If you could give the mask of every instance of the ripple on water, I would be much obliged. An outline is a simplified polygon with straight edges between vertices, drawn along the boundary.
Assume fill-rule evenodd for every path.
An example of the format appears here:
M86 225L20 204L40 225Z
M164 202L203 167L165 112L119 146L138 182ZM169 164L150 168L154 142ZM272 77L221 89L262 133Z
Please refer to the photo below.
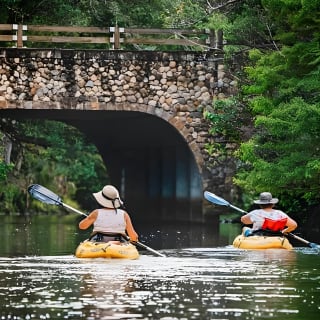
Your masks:
M320 276L318 269L319 255L306 250L285 251L277 250L249 251L239 250L230 246L218 248L198 248L162 251L169 257L165 258L153 256L144 251L139 260L77 259L73 256L40 256L9 258L0 258L0 273L1 319L152 319L264 319L268 318L286 320L301 319L301 314L309 320L315 315L319 314Z

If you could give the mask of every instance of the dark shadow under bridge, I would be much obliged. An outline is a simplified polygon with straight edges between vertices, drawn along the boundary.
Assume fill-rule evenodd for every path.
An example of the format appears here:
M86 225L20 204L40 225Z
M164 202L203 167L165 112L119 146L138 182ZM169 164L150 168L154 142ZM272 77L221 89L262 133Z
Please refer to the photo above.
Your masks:
M178 221L203 222L202 203L202 188L201 176L193 155L188 145L177 129L164 120L156 116L141 112L129 111L94 111L58 110L12 110L8 109L0 111L1 116L19 119L44 119L62 121L77 128L82 132L95 144L105 163L112 183L117 186L124 200L127 209L135 220L157 221ZM91 190L95 192L99 190Z

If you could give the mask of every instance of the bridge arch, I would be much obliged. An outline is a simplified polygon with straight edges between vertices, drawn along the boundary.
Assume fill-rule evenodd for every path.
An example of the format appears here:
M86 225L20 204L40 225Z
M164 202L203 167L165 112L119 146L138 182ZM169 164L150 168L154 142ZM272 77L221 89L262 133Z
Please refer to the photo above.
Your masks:
M207 164L209 157L204 146L213 138L208 135L209 125L203 117L203 111L211 106L212 100L223 95L224 81L224 73L219 71L219 57L209 52L138 52L54 49L21 49L5 48L0 53L0 113L2 117L44 118L62 121L73 125L90 137L107 163L113 183L121 186L126 194L126 201L139 211L149 211L147 218L153 219L157 217L164 220L203 221L203 189L207 188L209 181L213 181L219 189L226 181L226 172L224 168L215 168L212 172ZM103 137L107 137L113 143L107 147ZM149 174L142 174L143 168Z
M106 165L111 182L118 187L129 211L133 212L134 219L176 221L197 221L202 222L203 218L202 211L202 182L198 164L192 150L187 141L188 135L184 136L181 132L189 130L183 128L184 124L174 117L162 118L150 111L146 112L116 106L107 110L91 110L77 111L64 108L54 110L50 109L33 109L29 110L23 109L18 110L8 109L0 111L1 116L13 119L42 119L60 121L75 127L86 136L96 146Z
M131 112L135 114L143 114L145 113L151 116L150 119L155 117L163 120L176 129L176 133L182 136L188 146L193 154L197 166L200 174L202 171L204 161L201 150L196 142L194 129L187 123L185 118L183 116L182 118L171 112L164 111L163 109L152 106L138 104L128 103L122 104L109 104L108 106L104 106L99 104L95 104L94 108L95 110L106 111ZM85 109L89 109L88 105ZM62 106L63 110L65 108Z

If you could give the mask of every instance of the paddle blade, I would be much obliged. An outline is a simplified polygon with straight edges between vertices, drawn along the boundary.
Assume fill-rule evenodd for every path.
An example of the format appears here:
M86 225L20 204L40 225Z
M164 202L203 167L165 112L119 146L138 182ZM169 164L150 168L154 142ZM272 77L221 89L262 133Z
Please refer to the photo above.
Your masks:
M319 245L315 243L310 242L308 243L309 247L319 250L320 250L320 245Z
M33 184L28 187L28 191L31 196L37 200L47 204L62 205L62 201L59 196L42 186L37 184Z
M204 193L204 198L209 201L215 204L220 205L226 206L230 206L230 203L224 199L210 192L206 191Z

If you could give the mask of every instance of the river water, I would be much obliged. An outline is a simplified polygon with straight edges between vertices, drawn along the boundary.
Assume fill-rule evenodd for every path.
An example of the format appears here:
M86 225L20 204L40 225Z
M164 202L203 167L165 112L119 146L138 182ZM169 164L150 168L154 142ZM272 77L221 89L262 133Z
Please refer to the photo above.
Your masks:
M235 224L199 225L173 225L157 227L135 225L140 235L140 241L167 256L159 257L148 251L142 251L139 260L79 259L75 258L73 254L78 243L87 237L87 233L77 229L78 217L70 215L61 217L53 216L16 217L3 215L0 227L2 242L0 249L0 319L101 319L164 319L241 319L318 320L320 313L320 255L317 249L297 247L292 251L272 250L251 251L235 249L230 245L233 239L240 231L240 226Z

